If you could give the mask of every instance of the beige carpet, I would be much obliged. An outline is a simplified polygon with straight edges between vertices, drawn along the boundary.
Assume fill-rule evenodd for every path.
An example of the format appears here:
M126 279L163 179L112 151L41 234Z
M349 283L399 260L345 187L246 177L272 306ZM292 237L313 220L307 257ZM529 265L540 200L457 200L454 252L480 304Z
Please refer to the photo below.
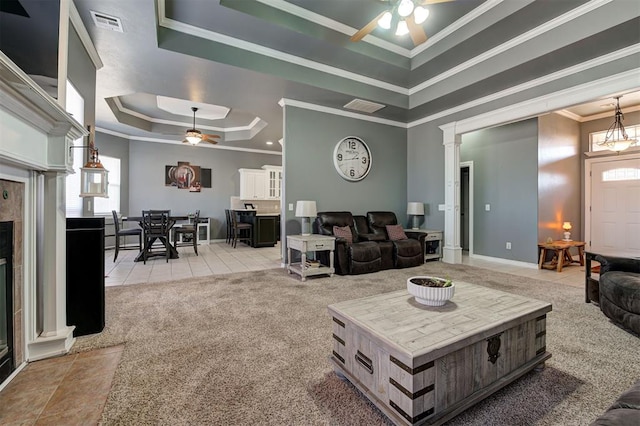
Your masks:
M125 343L125 347L102 418L104 424L219 425L265 424L274 425L375 425L388 423L385 417L370 404L347 382L341 381L333 372L328 359L331 349L331 322L325 307L331 303L404 288L407 276L423 274L446 276L548 301L554 305L547 322L547 348L553 355L542 372L531 372L447 423L453 425L586 425L605 410L618 395L640 377L640 339L612 324L595 305L584 303L583 289L460 265L432 262L420 267L351 277L313 278L303 283L279 269L252 273L241 273L164 283L113 287L106 290L107 324L103 334L79 338L74 350L79 351Z

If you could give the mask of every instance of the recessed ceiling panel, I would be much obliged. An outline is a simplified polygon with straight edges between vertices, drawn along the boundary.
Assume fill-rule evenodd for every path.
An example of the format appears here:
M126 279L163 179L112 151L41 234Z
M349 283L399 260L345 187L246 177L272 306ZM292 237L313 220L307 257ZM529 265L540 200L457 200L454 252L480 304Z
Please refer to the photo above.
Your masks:
M169 97L161 96L157 96L157 106L161 109L177 115L181 115L191 117L193 114L192 107L198 108L197 113L197 117L201 119L216 120L226 118L230 110L231 109L223 106L197 102Z

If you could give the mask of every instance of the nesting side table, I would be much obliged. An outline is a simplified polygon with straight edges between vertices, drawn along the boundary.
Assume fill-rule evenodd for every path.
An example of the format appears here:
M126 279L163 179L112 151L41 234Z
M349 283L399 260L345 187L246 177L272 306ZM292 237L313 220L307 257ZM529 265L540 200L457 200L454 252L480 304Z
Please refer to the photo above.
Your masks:
M287 268L289 274L295 273L301 276L301 280L305 281L307 276L326 274L332 277L335 272L334 261L335 237L316 234L309 235L287 235ZM314 265L307 261L307 252L315 252L324 250L329 250L329 265L318 264ZM292 263L292 249L301 252L301 262Z

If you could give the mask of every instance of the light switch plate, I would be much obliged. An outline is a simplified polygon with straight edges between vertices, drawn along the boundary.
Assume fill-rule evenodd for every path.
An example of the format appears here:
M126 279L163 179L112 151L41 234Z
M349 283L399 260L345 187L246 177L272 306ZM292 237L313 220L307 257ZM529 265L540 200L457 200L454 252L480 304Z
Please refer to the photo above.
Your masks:
M490 211L490 204L485 204L485 211Z
M293 211L294 209L294 205L293 203L289 203L288 208L289 211Z
M438 206L438 210L441 211L445 211L446 207L445 209L445 204L439 204Z

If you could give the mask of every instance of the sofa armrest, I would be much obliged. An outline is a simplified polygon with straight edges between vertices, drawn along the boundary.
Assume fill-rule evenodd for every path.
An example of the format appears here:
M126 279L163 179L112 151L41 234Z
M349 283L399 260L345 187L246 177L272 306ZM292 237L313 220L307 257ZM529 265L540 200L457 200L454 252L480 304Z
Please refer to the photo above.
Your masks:
M426 238L427 234L423 232L421 232L405 231L405 235L406 234L408 238L413 239L419 240L423 245Z
M615 257L597 255L595 258L601 265L600 273L601 275L609 271L619 271L636 273L640 273L640 259L629 258Z

